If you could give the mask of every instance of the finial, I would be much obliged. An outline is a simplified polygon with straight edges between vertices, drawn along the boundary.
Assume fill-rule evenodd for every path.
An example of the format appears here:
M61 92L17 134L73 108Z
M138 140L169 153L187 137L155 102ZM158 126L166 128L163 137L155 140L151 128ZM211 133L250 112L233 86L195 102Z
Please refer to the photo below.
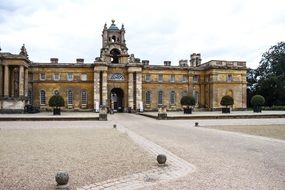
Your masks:
M124 29L124 25L123 23L121 28Z
M115 20L113 19L111 21L113 25L115 22Z
M105 23L104 25L104 29L107 29L107 24Z

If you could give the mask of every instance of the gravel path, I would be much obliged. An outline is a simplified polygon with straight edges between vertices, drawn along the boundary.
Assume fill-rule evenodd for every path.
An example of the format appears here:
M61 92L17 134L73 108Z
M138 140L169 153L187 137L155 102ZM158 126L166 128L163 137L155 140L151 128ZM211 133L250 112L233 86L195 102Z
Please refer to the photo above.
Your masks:
M55 181L54 176L57 171L64 170L68 172L70 176L70 185L71 189L93 183L151 169L156 167L155 157L153 157L131 141L126 134L120 133L116 130L111 128L109 123L99 122L10 122L8 123L0 122L0 189L6 190L15 189L19 190L32 189L54 189L55 185ZM102 128L93 127L98 125ZM106 128L107 123L110 127Z
M190 121L186 120L182 121L160 121L136 115L122 114L116 114L109 119L118 121L126 127L163 147L192 164L196 167L196 171L187 176L174 181L145 188L148 189L218 189L244 189L269 190L267 189L281 190L285 190L285 141L247 135L242 135L237 133L193 127L195 121ZM285 119L267 120L260 119L258 120L245 120L239 119L237 120L216 120L210 121L204 120L198 122L208 123L214 125L240 124L247 125L253 123L258 124L285 123Z

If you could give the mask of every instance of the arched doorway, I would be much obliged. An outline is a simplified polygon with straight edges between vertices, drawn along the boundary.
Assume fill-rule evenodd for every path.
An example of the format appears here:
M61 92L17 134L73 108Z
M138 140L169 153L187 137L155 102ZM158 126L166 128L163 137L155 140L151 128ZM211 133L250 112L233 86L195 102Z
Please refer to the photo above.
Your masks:
M122 89L120 88L113 88L110 93L110 107L115 111L119 112L123 112L124 108L123 105L124 107L123 101L124 93Z

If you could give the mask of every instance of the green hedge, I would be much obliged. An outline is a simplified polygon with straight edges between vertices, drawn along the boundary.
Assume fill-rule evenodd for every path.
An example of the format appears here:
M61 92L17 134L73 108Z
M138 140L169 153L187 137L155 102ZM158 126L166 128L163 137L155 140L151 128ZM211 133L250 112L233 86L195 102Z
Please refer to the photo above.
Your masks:
M284 110L285 112L285 106L273 106L271 107L264 107L261 109L266 110Z

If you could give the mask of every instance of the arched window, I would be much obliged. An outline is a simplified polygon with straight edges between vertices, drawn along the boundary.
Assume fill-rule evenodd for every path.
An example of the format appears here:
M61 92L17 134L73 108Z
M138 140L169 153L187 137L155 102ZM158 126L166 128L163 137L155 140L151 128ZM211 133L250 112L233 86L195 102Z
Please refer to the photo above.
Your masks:
M116 42L116 36L112 36L112 42Z
M117 49L112 49L110 52L110 53L112 57L111 56L112 62L113 63L119 63L119 59L120 51Z
M176 100L176 95L175 91L171 91L170 94L170 104L175 104Z
M32 91L30 90L28 90L28 104L32 104Z
M67 104L69 105L73 105L73 94L72 90L68 90L67 93Z
M59 90L54 90L54 95L59 95Z
M181 94L181 97L187 96L188 94L188 92L187 91L183 91Z
M145 99L146 101L145 100L146 104L151 104L151 93L152 92L148 91L147 90Z
M195 91L193 92L194 94L194 96L195 100L197 106L199 102L199 92Z
M159 91L158 94L158 104L161 105L163 104L163 91Z
M44 90L41 90L40 93L40 105L46 105L46 94Z
M83 105L87 105L87 101L88 103L87 98L87 91L86 90L82 90L81 93L81 104Z

